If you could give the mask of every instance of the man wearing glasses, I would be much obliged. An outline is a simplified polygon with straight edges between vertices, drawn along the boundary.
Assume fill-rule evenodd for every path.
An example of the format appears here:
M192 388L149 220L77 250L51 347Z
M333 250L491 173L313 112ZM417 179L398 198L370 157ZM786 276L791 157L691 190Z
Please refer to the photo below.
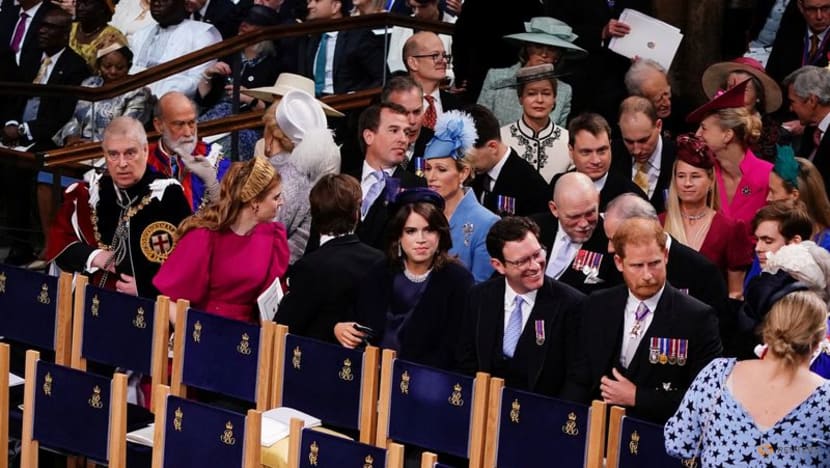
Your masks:
M526 217L507 217L494 224L489 231L486 243L493 267L501 275L475 286L469 294L464 323L468 328L463 331L456 357L458 369L467 373L482 371L505 379L507 386L553 396L558 395L565 379L566 362L574 358L570 351L575 349L576 323L584 295L571 287L545 276L546 253L539 241L539 227Z
M90 183L83 182L70 185L65 192L63 205L49 230L45 258L63 270L90 275L92 284L128 294L152 298L159 293L150 282L173 247L176 226L192 212L180 184L175 180L147 169L148 147L146 134L141 123L131 117L116 117L104 131L102 145L107 170L103 176L94 177Z
M824 67L828 65L828 54L830 47L830 0L791 0L782 18L781 23L772 46L766 68L767 73L777 81L782 81L786 76L802 66L809 65Z
M403 50L404 63L409 74L423 88L424 96L423 107L424 105L423 126L433 129L439 114L446 111L460 108L461 104L455 96L448 92L442 90L441 86L446 83L448 70L452 57L446 53L444 44L436 33L424 31L415 34L406 41Z

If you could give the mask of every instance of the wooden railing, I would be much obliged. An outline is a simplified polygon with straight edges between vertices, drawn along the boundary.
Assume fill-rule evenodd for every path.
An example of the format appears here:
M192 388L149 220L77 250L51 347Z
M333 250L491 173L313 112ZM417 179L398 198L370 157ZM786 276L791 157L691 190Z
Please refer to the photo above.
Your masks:
M366 28L375 29L399 26L448 34L453 34L454 26L447 23L426 22L407 17L383 13L350 17L338 20L331 20L276 26L237 36L143 71L135 75L131 75L120 81L95 88L77 86L47 85L13 82L0 82L0 94L39 96L56 96L75 95L80 99L94 102L112 98L215 59L239 52L249 45L258 42L327 32ZM37 153L17 151L0 147L0 157L14 159L17 164L39 167L48 170L53 170L59 167L69 173L76 173L84 169L79 162L100 156L100 143L86 143L80 145ZM262 111L234 115L206 122L199 122L199 135L207 136L260 126ZM380 93L380 88L346 94L329 96L322 100L340 110L356 109L368 106L372 99ZM148 139L159 138L156 134L150 133Z

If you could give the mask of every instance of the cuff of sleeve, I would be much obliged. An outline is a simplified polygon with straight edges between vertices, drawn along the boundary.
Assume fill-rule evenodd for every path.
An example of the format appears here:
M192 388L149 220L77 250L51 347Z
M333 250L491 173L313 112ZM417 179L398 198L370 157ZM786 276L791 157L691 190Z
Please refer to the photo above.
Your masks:
M85 270L91 274L92 274L98 271L98 268L91 265L94 259L99 253L103 251L103 249L95 249L88 257L85 263Z

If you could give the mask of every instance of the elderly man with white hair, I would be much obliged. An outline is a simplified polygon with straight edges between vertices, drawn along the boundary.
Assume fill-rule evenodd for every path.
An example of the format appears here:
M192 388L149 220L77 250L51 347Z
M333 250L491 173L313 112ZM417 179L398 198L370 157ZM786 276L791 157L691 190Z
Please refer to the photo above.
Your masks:
M793 72L784 79L781 86L787 91L787 98L790 103L790 110L795 113L799 121L805 126L810 125L816 127L805 129L800 150L800 155L811 160L822 175L826 188L830 182L830 140L827 136L827 131L830 124L830 69L813 66L804 66Z
M557 181L553 194L553 200L549 202L549 210L531 217L540 227L540 241L549 253L545 275L563 282L587 294L594 290L614 286L622 281L614 265L613 256L607 253L608 239L605 235L602 219L599 212L599 191L587 175L577 172L563 174Z

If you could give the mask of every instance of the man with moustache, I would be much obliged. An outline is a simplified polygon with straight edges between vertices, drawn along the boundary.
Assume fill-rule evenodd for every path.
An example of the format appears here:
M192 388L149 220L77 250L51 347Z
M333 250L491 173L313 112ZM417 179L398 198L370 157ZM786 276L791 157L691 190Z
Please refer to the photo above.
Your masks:
M564 383L567 362L575 358L577 322L578 314L584 295L571 287L545 276L546 253L539 241L539 228L532 220L522 217L507 217L497 222L491 227L486 240L492 264L500 276L474 286L469 295L463 323L467 325L456 353L456 366L460 371L471 374L479 370L503 378L510 387L553 396L558 395Z
M619 283L621 279L614 266L613 257L606 252L608 242L603 229L603 221L599 214L599 192L588 176L577 172L571 172L563 175L557 182L548 211L533 215L532 219L540 226L540 241L548 252L546 276L556 279L577 289L586 294L596 289L611 287Z
M155 128L162 136L157 143L150 145L148 165L152 171L157 172L166 177L172 177L181 183L184 193L194 212L207 204L217 200L219 196L219 182L230 165L230 161L222 157L222 147L217 144L209 144L199 141L197 127L197 109L195 103L182 93L173 91L161 97L155 107L153 123Z
M129 39L131 49L135 55L129 74L134 75L147 69L209 46L221 41L222 37L215 27L207 23L186 19L189 15L185 5L185 0L150 0L150 13L157 23L138 30ZM190 97L194 97L199 83L204 73L215 61L209 61L148 85L153 95L159 97L170 91L178 91Z
M65 192L63 204L49 231L45 258L56 263L61 270L91 275L91 284L142 297L154 298L158 293L151 280L174 246L176 226L191 213L180 184L175 180L147 169L148 143L142 124L131 117L116 117L103 133L102 147L108 172L88 183L82 182L69 186Z
M385 230L388 219L387 207L389 199L398 193L400 189L426 185L424 179L416 176L401 167L409 141L405 131L409 124L407 118L407 110L399 105L391 103L383 103L371 106L362 112L359 119L359 135L365 156L361 168L350 174L360 181L363 200L361 206L361 217L355 233L362 242L379 249L385 249Z
M603 213L608 202L620 194L629 192L634 193L646 199L645 193L630 179L610 171L612 156L610 140L611 132L610 126L601 115L590 113L586 113L576 116L569 124L569 149L575 170L588 176L600 192L599 211ZM554 188L562 173L552 178L550 185Z
M616 267L622 274L626 284L592 293L586 300L582 309L577 358L569 364L563 398L586 403L599 397L608 404L623 406L633 416L662 425L676 410L685 392L699 371L710 361L722 353L716 314L711 307L677 290L666 282L666 265L668 257L666 235L656 220L633 218L625 221L617 228L613 240Z

